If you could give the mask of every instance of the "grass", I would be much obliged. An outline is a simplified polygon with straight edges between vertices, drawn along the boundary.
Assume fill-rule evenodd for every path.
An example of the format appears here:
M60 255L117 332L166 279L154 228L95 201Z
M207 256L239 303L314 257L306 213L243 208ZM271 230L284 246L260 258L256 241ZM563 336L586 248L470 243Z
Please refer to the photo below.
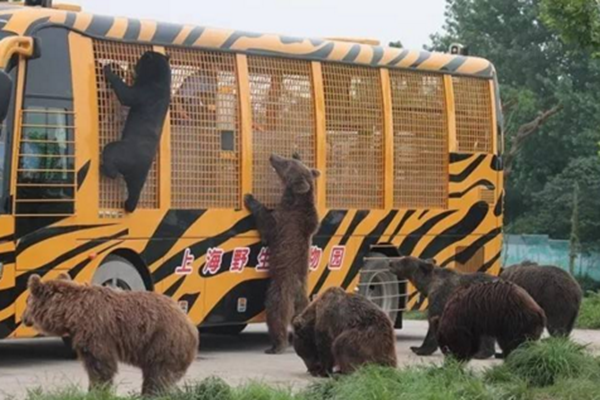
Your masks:
M427 313L423 311L419 311L417 310L415 311L409 311L403 312L402 317L403 315L403 319L408 320L427 320Z
M600 293L594 292L588 292L587 296L583 298L577 322L575 327L582 329L600 329Z
M504 363L480 373L475 373L464 365L448 359L440 366L416 366L400 369L393 369L377 367L367 367L352 375L320 380L302 391L293 391L288 388L277 388L254 382L238 387L232 387L219 378L209 378L197 384L185 386L157 400L397 400L576 400L600 400L600 360L591 356L584 347L565 339L550 338L539 342L527 344L513 353ZM44 394L40 390L31 392L27 400L136 400L140 397L121 397L108 393L85 394L76 389L68 389L61 392Z

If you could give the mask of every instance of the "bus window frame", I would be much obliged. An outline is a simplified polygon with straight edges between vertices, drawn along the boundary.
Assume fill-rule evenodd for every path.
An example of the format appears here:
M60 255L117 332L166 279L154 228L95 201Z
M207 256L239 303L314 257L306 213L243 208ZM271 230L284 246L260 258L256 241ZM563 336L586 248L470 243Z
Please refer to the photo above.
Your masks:
M4 126L5 133L4 154L4 158L1 162L3 163L2 180L0 187L0 215L12 215L13 209L11 200L14 194L12 189L13 167L12 159L14 152L14 148L16 128L16 123L18 109L17 104L19 90L22 89L20 76L23 72L20 66L20 60L18 55L13 55L6 68L6 73L10 76L13 81L11 100Z

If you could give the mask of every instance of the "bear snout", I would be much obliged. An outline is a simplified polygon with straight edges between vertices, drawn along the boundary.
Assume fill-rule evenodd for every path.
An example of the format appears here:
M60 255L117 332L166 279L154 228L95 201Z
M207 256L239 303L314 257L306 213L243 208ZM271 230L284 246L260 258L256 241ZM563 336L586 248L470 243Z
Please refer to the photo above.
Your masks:
M23 324L27 327L33 327L34 324L32 319L31 318L30 314L26 309L23 314L22 317Z

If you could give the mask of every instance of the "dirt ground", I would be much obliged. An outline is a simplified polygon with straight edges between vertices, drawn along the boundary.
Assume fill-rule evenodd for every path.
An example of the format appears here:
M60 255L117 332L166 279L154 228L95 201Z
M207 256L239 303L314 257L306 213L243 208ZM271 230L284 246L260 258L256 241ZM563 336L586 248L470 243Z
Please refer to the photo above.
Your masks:
M269 344L265 325L249 326L240 336L221 336L205 335L201 337L201 347L198 358L190 368L184 381L193 382L211 376L219 376L234 386L253 380L298 388L306 385L314 379L307 374L304 365L290 347L284 355L267 355L263 353ZM61 341L56 339L39 339L35 340L0 342L0 399L23 398L28 390L42 387L46 390L75 385L86 388L87 382L85 373L78 361L70 359ZM442 362L442 356L439 351L429 357L418 357L410 351L409 346L420 345L427 329L427 323L423 321L405 321L405 327L397 332L397 352L400 366ZM141 375L138 369L122 365L116 381L119 393L125 394L140 391ZM592 351L600 354L600 331L586 331L578 330L572 335L575 340L584 344L589 344ZM500 361L490 360L471 362L474 368L483 368Z

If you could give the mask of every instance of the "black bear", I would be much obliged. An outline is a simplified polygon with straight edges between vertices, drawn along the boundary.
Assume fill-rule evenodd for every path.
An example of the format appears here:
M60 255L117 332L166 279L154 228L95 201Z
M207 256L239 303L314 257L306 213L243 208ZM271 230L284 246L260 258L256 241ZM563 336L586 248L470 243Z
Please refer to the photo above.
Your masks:
M250 194L245 195L245 204L252 214L262 240L268 244L270 252L269 265L270 281L266 301L266 313L268 329L273 345L266 353L275 354L283 352L288 344L288 329L293 317L303 311L308 304L307 284L309 263L309 254L312 238L319 225L318 213L315 204L315 179L320 175L319 171L306 167L296 154L291 160L273 154L270 158L270 163L283 183L284 191L281 201L272 212Z
M504 269L499 277L523 287L545 312L547 320L547 328L551 336L568 336L572 331L578 315L583 293L577 281L567 272L555 266L542 266L526 261L519 265L515 265Z
M117 179L118 173L122 175L127 185L128 195L124 208L128 212L133 212L136 208L143 188L158 148L165 119L169 108L171 92L171 71L168 57L157 52L147 51L136 64L135 71L135 81L133 86L128 86L119 76L114 73L109 65L104 66L104 73L122 105L130 108L124 128L121 140L110 143L103 149L101 167L101 172L110 179Z
M437 349L436 333L431 323L432 319L441 315L449 298L458 288L467 286L474 283L495 281L499 278L483 273L464 274L450 269L438 267L433 260L424 260L410 256L405 256L391 262L390 269L399 279L408 279L418 291L428 299L428 314L429 328L425 339L420 347L410 347L416 355L428 356L434 353ZM474 358L483 359L491 357L495 351L494 339L485 337L482 343L480 352Z
M513 283L502 280L492 282L478 283L456 290L447 303L441 316L433 318L431 322L437 334L437 340L442 351L446 355L452 355L460 361L469 361L479 350L482 337L492 337L496 339L503 352L502 357L506 357L521 344L529 340L538 340L541 336L546 324L546 318L543 310L525 290Z
M351 373L361 366L367 364L376 364L395 368L397 364L394 329L391 321L385 313L369 300L358 294L349 294L337 286L326 290L299 315L293 319L294 336L293 343L296 352L304 361L309 373L314 376L327 376L335 372L343 374Z

